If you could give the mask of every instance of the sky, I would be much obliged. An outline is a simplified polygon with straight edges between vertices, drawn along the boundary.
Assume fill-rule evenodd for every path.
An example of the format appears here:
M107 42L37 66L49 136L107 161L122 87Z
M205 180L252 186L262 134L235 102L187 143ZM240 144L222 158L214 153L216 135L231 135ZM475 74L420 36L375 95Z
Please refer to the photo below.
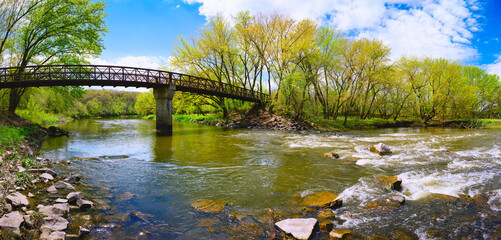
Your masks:
M402 56L418 56L441 57L459 61L464 64L480 66L490 73L501 75L501 0L327 0L107 0L106 23L109 31L104 38L105 51L99 57L90 61L95 64L103 64L155 68L166 65L179 35L187 38L197 35L198 30L206 24L208 18L220 13L229 18L246 9L252 13L268 13L277 12L298 20L307 18L315 20L321 25L339 29L350 39L357 39L362 37L380 39L392 48L391 59L396 60Z

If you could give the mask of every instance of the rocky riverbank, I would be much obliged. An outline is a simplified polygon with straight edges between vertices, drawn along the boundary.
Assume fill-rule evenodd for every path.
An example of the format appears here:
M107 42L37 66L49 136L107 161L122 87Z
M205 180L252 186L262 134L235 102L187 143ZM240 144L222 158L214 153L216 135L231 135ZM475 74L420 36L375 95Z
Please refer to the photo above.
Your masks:
M90 232L84 226L72 234L68 234L63 231L68 228L69 222L67 218L70 212L76 211L81 212L93 208L93 202L84 199L82 192L76 192L75 185L80 179L79 174L70 174L62 177L50 168L55 165L49 160L37 157L41 145L50 132L67 133L57 128L46 129L38 125L30 123L14 114L1 113L0 126L18 127L23 128L26 132L24 140L1 146L0 159L1 167L0 190L0 239L64 239L68 237L78 238Z

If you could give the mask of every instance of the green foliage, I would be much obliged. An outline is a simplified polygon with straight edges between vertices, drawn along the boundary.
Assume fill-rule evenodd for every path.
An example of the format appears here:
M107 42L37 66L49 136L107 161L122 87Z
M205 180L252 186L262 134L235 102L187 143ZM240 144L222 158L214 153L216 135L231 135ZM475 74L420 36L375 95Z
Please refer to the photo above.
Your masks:
M142 93L137 96L136 104L135 102L134 108L137 114L143 116L154 114L156 113L156 105L154 97L152 92L151 91L149 92Z
M0 126L0 145L10 146L20 142L24 140L25 136L29 130L28 128L24 127L14 127Z
M205 115L197 114L175 114L177 115L173 115L173 119L177 121L192 122L198 122L202 121L207 122L221 122L225 120L221 114L209 114Z

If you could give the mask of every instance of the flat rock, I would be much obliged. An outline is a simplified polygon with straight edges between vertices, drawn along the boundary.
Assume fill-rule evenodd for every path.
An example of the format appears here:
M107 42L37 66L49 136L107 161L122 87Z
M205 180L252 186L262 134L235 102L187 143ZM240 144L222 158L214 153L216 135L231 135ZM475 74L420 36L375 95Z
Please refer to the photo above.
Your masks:
M353 235L353 232L347 229L340 229L336 230L332 230L329 234L329 235L331 238L332 239L343 239L344 235L345 236Z
M24 216L19 213L18 211L14 211L4 215L0 220L0 228L4 230L12 231L17 234L20 234L20 227L21 225L24 221Z
M405 198L401 196L391 196L387 198L382 198L370 203L365 206L369 210L393 210L399 207L405 203Z
M202 212L211 213L215 213L223 211L225 206L227 205L227 203L223 201L207 200L199 200L191 203L192 207L194 207L197 211Z
M339 197L338 196L334 194L327 191L322 191L324 192L320 192L309 195L299 204L305 206L310 206L322 208L327 208L325 207L334 208L338 208L342 206L342 200L337 198Z
M72 204L76 203L78 199L83 199L84 197L83 193L81 192L73 192L69 193L66 197L66 198L70 204Z
M383 143L379 143L379 144L371 146L370 149L371 152L381 155L388 155L392 154L391 150L389 146Z
M81 177L81 176L75 173L69 173L71 174L67 176L64 178L64 182L65 181L72 184L77 182L80 181Z
M13 192L15 193L10 194L6 197L7 201L7 202L11 203L14 207L26 206L29 204L28 200L26 196L18 192Z
M46 206L40 205L36 207L39 209L39 212L47 216L55 215L58 216L62 216L66 215L69 211L69 204L67 203L58 203L60 204L55 204L51 206Z
M296 218L292 219L287 219L280 221L275 224L280 229L288 234L290 234L297 239L308 239L312 233L314 228L317 223L317 220L313 218Z
M51 181L55 179L54 178L51 174L47 173L44 173L40 175L40 179L41 178Z
M57 189L59 190L70 191L74 191L75 189L72 185L66 182L62 181L60 181L56 182L53 186Z
M69 223L65 218L58 216L52 215L54 216L51 216L43 218L43 223L41 227L42 231L43 229L47 229L53 231L58 231L65 230L67 227Z
M57 203L68 203L68 200L67 199L59 198L54 201Z

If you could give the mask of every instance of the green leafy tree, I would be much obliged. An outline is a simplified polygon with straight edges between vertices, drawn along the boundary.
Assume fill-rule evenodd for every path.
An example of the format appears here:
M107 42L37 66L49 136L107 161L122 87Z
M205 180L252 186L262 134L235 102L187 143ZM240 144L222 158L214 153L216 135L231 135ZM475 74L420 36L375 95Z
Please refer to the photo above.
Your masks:
M150 91L151 92L146 92L142 93L137 96L137 100L134 106L134 108L137 114L143 116L156 113L156 105L153 93Z
M27 13L22 22L16 31L13 45L10 52L14 56L11 64L19 67L18 72L22 73L27 65L32 64L38 65L60 63L71 64L84 63L86 57L93 56L100 54L103 48L103 42L102 37L107 30L105 26L104 19L105 15L104 10L105 4L99 1L95 2L91 0L74 0L70 1L62 0L43 0L34 9ZM9 110L13 112L17 107L22 96L26 91L26 88L11 89L9 104ZM16 79L16 81L21 81L24 79Z

